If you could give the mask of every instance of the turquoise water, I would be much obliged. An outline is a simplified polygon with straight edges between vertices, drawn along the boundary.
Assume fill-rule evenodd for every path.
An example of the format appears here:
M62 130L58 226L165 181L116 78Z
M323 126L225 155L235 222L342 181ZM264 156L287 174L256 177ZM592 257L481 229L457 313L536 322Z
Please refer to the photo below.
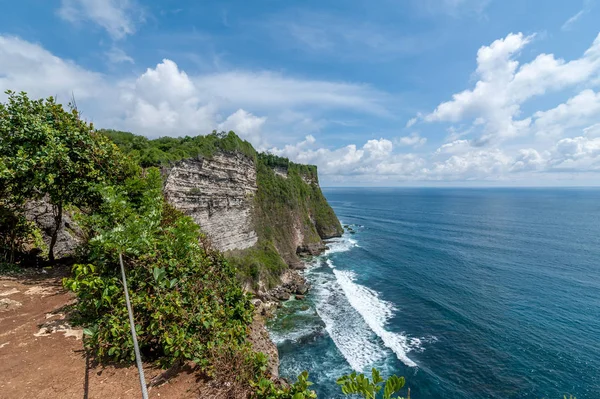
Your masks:
M304 301L288 301L270 324L270 331L279 348L282 376L292 377L307 368L316 388L322 399L339 397L335 377L354 369L367 371L375 365L385 372L405 375L413 399L436 398L560 398L571 393L579 399L600 398L600 189L348 189L324 189L325 194L342 222L357 232L332 241L325 255L310 260L306 276L314 287Z

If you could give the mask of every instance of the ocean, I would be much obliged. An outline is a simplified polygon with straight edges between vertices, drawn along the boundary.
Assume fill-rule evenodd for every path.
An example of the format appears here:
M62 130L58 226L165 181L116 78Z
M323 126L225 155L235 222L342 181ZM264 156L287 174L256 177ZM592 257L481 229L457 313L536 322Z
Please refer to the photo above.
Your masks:
M369 372L375 366L386 375L394 373L405 377L413 399L444 398L562 398L571 394L579 399L600 398L600 189L548 189L358 188L328 188L323 191L342 223L352 230L328 243L329 249L322 255L308 260L305 275L313 287L305 300L289 300L269 323L270 334L280 350L280 375L292 379L303 370L308 370L320 398L342 398L335 378L352 370Z

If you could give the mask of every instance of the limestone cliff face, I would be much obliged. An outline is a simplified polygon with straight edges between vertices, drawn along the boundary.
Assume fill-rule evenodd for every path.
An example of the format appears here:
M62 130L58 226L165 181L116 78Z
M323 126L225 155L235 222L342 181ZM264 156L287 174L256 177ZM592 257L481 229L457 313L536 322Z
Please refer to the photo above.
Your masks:
M216 154L209 159L205 158L182 160L167 171L166 182L164 188L164 192L167 199L171 204L193 218L208 236L216 248L223 251L249 248L257 243L258 237L254 227L253 218L254 197L257 190L256 173L256 168L253 160L238 152L222 152Z
M281 274L288 268L303 268L297 255L314 255L326 249L322 239L341 235L342 230L338 220L322 193L318 183L316 167L294 164L288 161L282 165L270 165L259 155L255 157L235 151L217 151L209 156L179 161L166 170L164 192L166 199L174 206L194 219L211 241L214 247L227 253L235 261L242 278L259 290L263 287L267 289L279 284Z

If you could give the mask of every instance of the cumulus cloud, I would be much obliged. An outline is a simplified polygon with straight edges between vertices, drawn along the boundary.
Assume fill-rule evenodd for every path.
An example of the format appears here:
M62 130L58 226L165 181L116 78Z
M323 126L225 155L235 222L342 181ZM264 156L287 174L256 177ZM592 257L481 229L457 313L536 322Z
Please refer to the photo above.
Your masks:
M570 171L596 171L600 170L600 138L591 138L582 136L571 138L567 138L559 140L550 152L550 158L548 162L548 167L555 170Z
M423 161L417 156L410 154L393 154L393 142L385 138L369 140L360 147L355 144L352 144L335 149L319 148L313 148L316 140L310 135L305 140L295 145L288 145L281 149L272 147L269 151L274 154L287 157L299 162L319 165L320 174L335 176L386 176L395 175L407 178L419 168L423 166Z
M226 120L218 125L218 130L223 131L233 131L243 138L248 140L256 146L260 147L263 145L262 128L268 118L264 117L258 117L242 109L240 109L229 116Z
M422 137L417 133L412 133L411 135L407 136L401 137L397 139L396 144L400 146L405 146L418 147L423 145L427 142L427 138L423 137Z
M101 95L104 88L104 79L101 74L89 71L72 62L55 56L37 44L26 41L16 37L0 35L0 92L10 89L16 91L25 91L34 97L46 97L51 95L56 96L61 100L65 100L71 98L71 93L75 92L78 99L87 99Z
M217 130L233 130L258 147L303 163L317 164L322 178L328 182L367 184L394 184L404 181L430 181L513 180L544 176L548 179L573 171L600 173L600 93L585 85L599 75L600 39L596 40L581 58L567 62L542 54L521 67L513 57L533 38L515 34L480 49L478 56L478 81L473 89L455 95L453 100L441 104L430 114L417 117L410 127L419 120L462 122L449 128L447 142L441 142L436 150L429 153L404 153L426 143L426 138L415 132L395 139L383 138L361 141L345 137L343 145L326 146L319 141L323 122L319 118L323 110L361 112L377 117L388 114L388 95L366 85L296 78L269 71L260 72L237 70L201 75L187 74L174 61L166 59L135 77L120 79L85 69L72 61L57 57L39 45L14 37L0 35L0 89L26 90L33 97L58 96L59 101L67 102L73 93L86 117L99 126L128 130L151 137L195 135ZM535 112L528 118L519 117L521 103L530 97L563 87L578 88L565 102L552 108ZM296 144L274 147L270 144L273 120L292 131L312 133ZM482 140L472 135L479 131L490 138L505 139L525 130L537 133L529 137L538 141L507 146L500 140Z
M143 21L144 17L141 7L131 0L61 0L61 6L58 11L58 15L65 20L73 23L92 22L104 28L113 39L121 39L128 35L135 33L137 24Z
M458 139L453 141L446 143L442 145L435 151L435 155L444 154L453 154L466 152L472 148L469 140L462 139Z
M281 123L285 122L306 130L318 130L321 123L310 117L311 110L348 110L380 116L387 113L385 94L366 85L294 78L267 71L255 72L239 70L201 75L189 75L172 60L165 59L136 78L118 79L88 70L71 61L57 57L39 45L16 37L0 36L0 89L26 90L32 97L58 96L59 100L65 102L74 94L85 114L98 125L129 130L153 137L164 135L175 136L206 133L214 129L234 129L257 145L267 144L262 131L271 115ZM128 55L114 50L115 61L129 62Z
M424 117L426 122L455 122L471 120L482 126L482 142L505 139L518 136L527 132L531 123L531 118L521 118L521 105L530 98L586 82L595 77L600 69L600 34L581 57L570 61L555 58L553 54L540 54L532 61L521 66L515 58L525 46L533 40L534 36L526 36L521 33L515 34L511 33L504 38L494 41L491 45L481 47L478 52L476 74L479 78L474 87L453 95L452 100L439 104L435 110Z
M172 61L166 59L154 68L150 68L133 82L122 82L119 88L121 102L125 110L125 114L122 122L127 129L138 131L150 136L198 134L211 131L216 125L216 115L219 108L213 103L203 101L199 94L199 90L184 71L180 71L177 65Z
M534 114L535 121L534 126L536 133L540 135L559 137L565 132L573 128L585 126L595 122L600 122L600 93L595 93L593 90L587 89L554 108L546 111L539 111Z

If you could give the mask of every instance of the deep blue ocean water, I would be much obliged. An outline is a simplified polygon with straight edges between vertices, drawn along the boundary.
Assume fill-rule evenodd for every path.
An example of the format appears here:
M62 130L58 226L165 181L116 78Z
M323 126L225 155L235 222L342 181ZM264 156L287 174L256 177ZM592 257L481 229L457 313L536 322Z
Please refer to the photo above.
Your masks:
M281 360L280 373L290 379L303 370L309 370L320 398L339 398L335 378L353 369L369 371L374 365L385 372L405 375L413 399L438 398L559 398L573 393L579 399L600 398L600 189L393 189L331 188L323 191L341 221L356 231L331 242L327 253L311 260L305 276L314 285L306 300L289 300L270 324L271 335L278 344Z

